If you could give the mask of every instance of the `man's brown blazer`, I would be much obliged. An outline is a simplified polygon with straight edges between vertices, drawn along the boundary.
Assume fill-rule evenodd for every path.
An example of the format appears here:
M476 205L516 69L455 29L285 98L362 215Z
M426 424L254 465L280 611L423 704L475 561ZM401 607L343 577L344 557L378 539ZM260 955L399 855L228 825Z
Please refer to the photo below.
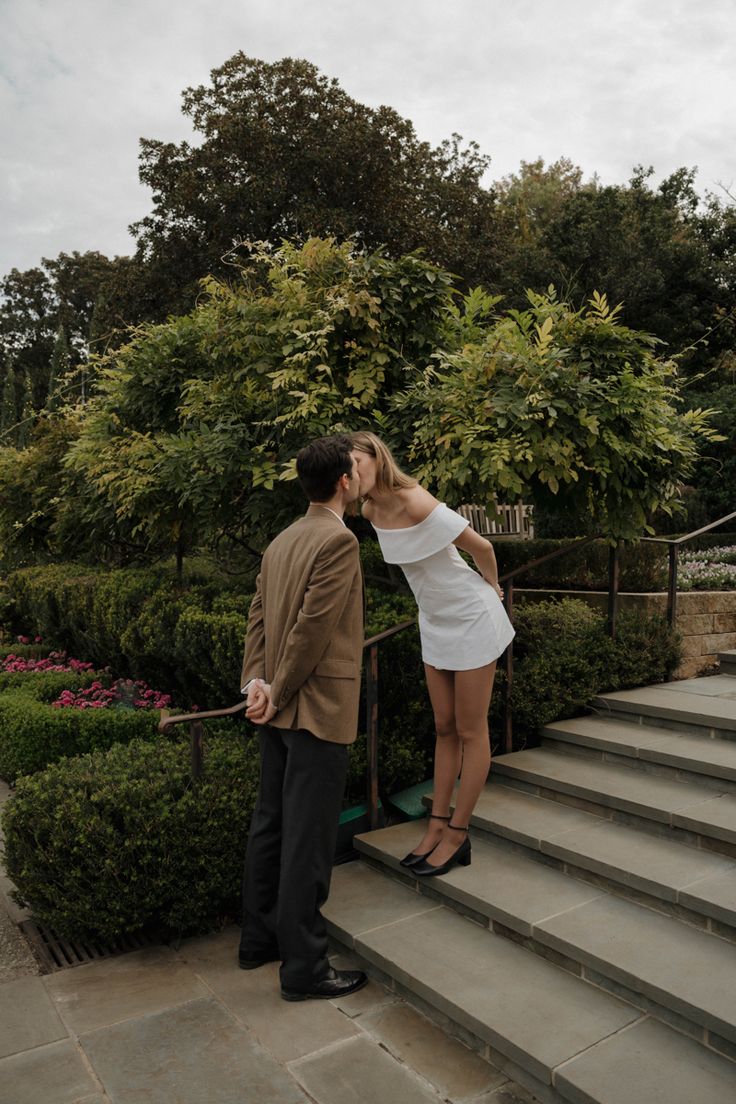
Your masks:
M357 539L331 510L312 503L306 514L278 535L265 551L248 620L241 685L258 676L271 685L271 698L278 711L269 723L276 728L305 729L318 738L342 744L352 744L357 733L363 638L363 585Z

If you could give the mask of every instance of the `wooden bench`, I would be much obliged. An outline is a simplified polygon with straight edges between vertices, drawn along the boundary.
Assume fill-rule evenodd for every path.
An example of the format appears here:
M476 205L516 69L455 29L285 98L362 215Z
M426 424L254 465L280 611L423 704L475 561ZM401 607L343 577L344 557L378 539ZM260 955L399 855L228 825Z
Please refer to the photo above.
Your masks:
M465 504L457 507L457 512L468 520L473 529L483 536L499 539L534 539L533 507L522 503L514 505L498 505L497 509L501 516L498 520L492 520L483 506L472 504Z

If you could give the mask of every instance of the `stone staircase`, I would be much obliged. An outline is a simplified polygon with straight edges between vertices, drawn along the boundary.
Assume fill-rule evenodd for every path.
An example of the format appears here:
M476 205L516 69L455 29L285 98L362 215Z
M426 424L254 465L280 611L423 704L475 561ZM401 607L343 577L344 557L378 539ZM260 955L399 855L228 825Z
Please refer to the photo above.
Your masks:
M355 838L362 859L335 869L326 914L332 937L358 955L369 970L449 1027L542 1101L575 1104L732 1104L736 1099L736 652L722 654L720 675L603 695L593 703L591 716L551 724L544 731L541 747L498 757L472 819L473 863L426 882L404 872L397 862L420 837L417 823L402 824Z

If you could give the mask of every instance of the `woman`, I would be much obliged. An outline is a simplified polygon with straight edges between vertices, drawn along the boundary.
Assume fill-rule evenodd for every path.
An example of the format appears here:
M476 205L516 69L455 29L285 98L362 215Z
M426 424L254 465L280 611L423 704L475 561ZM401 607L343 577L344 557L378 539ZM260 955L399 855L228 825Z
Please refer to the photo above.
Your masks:
M423 660L436 729L433 808L426 831L417 846L400 863L422 877L444 874L457 864L469 865L472 852L468 833L470 817L489 773L491 754L487 719L497 660L515 634L502 604L495 556L491 544L469 527L469 523L400 470L387 446L370 431L351 434L358 473L363 515L373 524L386 562L400 564L417 601ZM449 811L457 774L461 776L452 819ZM478 569L478 573L466 564L457 549L470 553Z

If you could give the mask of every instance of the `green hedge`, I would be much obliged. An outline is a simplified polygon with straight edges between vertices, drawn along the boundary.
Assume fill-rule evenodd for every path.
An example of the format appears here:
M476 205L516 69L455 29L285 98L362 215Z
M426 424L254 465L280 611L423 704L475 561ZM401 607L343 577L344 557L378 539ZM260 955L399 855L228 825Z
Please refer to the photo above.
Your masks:
M668 625L665 617L631 612L622 613L618 619L616 640L612 641L607 634L604 616L581 600L565 599L518 605L515 610L514 680L511 699L514 725L514 749L537 743L540 730L545 724L580 713L595 694L662 682L670 677L680 661L680 637ZM503 676L497 678L492 707L492 729L497 735L493 742L501 746L501 711L503 696Z
M209 930L236 914L245 837L257 787L258 769L255 741L243 740L244 722L205 722L205 780L192 783L186 737L135 739L110 727L116 711L56 711L20 689L0 693L0 730L3 726L2 709L16 708L19 731L47 733L48 745L60 735L46 729L48 713L75 714L79 722L96 726L99 739L131 741L68 759L18 782L17 794L6 804L3 816L8 872L37 918L68 936L86 934L109 938L144 927L179 933ZM678 640L662 618L622 614L616 642L608 640L602 615L576 599L518 606L514 691L515 747L535 742L542 724L576 713L596 692L656 681L668 677L678 660ZM430 776L434 736L416 629L412 626L380 647L380 779L382 789L390 793ZM412 614L412 601L403 595L371 596L370 631L377 632ZM353 746L346 804L364 799L365 736ZM499 674L491 712L492 741L499 745L503 676ZM158 713L136 715L142 723L156 724ZM60 754L79 750L69 736Z
M47 658L50 653L53 649L46 645L42 644L17 644L6 644L0 645L0 661L5 660L8 656L13 655L21 658L32 659Z
M98 749L106 749L117 743L127 743L134 739L156 740L160 711L111 707L100 709L56 708L35 696L27 685L0 693L0 776L12 785L21 776L38 771L63 758ZM42 689L50 691L50 682ZM67 685L58 689L74 688ZM85 685L77 680L77 686Z
M18 672L6 671L0 672L0 693L11 689L21 691L39 701L53 702L63 690L85 689L95 681L99 681L105 686L109 686L112 680L108 671L92 671L70 672L40 671Z
M137 741L67 760L19 781L16 793L2 810L7 870L18 891L16 899L31 908L36 919L68 937L84 935L107 939L144 929L179 935L212 930L238 911L244 847L258 780L258 763L254 742L245 743L233 730L207 738L204 779L195 784L191 781L188 750L184 742L163 740L152 743Z
M213 709L232 702L238 691L249 596L230 591L219 576L207 577L203 568L186 572L182 582L169 565L103 571L69 563L16 570L6 578L6 599L18 633L33 625L35 633L78 658L112 668L116 676L145 680L149 685L166 690L184 711L194 704Z
M513 583L518 587L538 587L586 590L608 590L609 545L603 541L595 541L519 576ZM665 546L646 542L622 546L620 556L620 590L630 592L648 592L666 589L667 551ZM501 575L534 560L569 545L575 538L563 539L501 540L494 542L494 548Z
M56 645L70 648L82 630L78 610L87 610L93 619L85 631L92 649L78 658L118 662L116 674L139 678L172 694L185 710L195 703L203 709L219 707L237 700L249 596L216 588L223 583L200 574L191 586L180 585L167 569L129 569L96 573L63 565L17 571L6 582L20 628L53 638ZM569 616L556 606L544 614L518 604L515 615L517 625L515 706L517 747L534 740L540 724L549 721L551 710L567 716L597 691L614 688L600 680L613 679L616 685L639 685L666 677L674 668L670 631L659 621L609 654L602 616L575 604ZM381 645L379 653L381 758L385 791L414 783L429 774L434 736L417 632L414 627ZM376 633L415 613L412 596L372 586L368 588L368 634ZM525 559L560 542L497 542L499 560ZM365 737L361 736L354 748L348 794L356 799L364 792ZM377 554L375 542L363 542L363 562L376 580L389 577ZM545 639L534 636L534 648L525 648L525 639L544 618L549 624ZM595 635L596 647L578 640L582 632ZM622 617L622 640L635 622ZM602 544L594 546L603 564L608 549ZM29 620L34 616L54 618L47 623ZM500 698L500 675L495 693L496 709ZM78 628L65 635L66 621ZM365 733L364 709L359 730Z

